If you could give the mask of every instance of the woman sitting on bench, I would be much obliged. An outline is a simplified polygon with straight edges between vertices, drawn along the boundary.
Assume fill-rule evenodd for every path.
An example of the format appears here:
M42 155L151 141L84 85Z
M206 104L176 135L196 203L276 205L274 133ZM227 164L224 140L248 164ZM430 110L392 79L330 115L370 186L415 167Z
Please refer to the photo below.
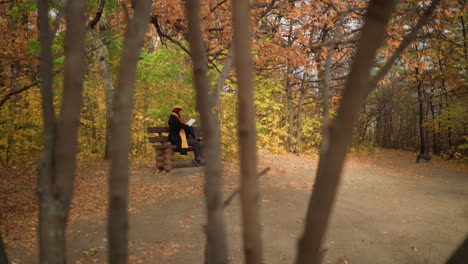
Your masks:
M172 144L177 146L176 151L183 155L187 155L187 150L190 145L193 150L195 157L193 163L197 166L201 166L201 161L202 155L200 142L193 128L189 125L185 124L181 121L181 117L182 107L178 105L175 105L172 110L171 114L168 121L169 129L169 139Z

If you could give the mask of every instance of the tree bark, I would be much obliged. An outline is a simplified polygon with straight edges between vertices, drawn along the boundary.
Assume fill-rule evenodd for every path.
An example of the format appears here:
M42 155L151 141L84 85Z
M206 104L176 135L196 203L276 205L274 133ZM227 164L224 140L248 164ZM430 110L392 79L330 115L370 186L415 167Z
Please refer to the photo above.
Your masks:
M221 102L220 97L221 91L223 87L231 69L233 63L234 49L233 45L231 45L228 55L222 69L215 88L212 93L215 99L216 103L216 110L218 117L217 117L219 120L219 115L221 112Z
M52 83L52 57L50 48L52 38L49 27L48 11L48 1L42 0L39 3L39 20L41 47L41 81L43 104L44 126L46 139L39 169L38 191L40 200L39 236L40 250L40 263L66 263L65 231L67 216L72 196L76 159L77 130L78 130L84 74L84 42L86 1L68 1L65 8L65 17L67 25L65 41L64 89L60 115L56 125L53 102Z
M424 77L422 77L422 79L418 81L417 87L418 101L419 119L418 126L419 124L420 144L420 153L423 154L427 154L426 139L424 123L425 116L424 107L424 97L422 89ZM418 69L416 69L416 76L418 73Z
M252 61L250 47L250 37L249 20L250 16L248 0L237 0L233 2L233 22L234 34L235 64L238 78L239 94L238 92L239 106L239 117L238 126L240 153L241 185L241 200L242 214L244 255L245 263L250 264L261 264L263 260L263 256L260 227L259 198L258 184L256 168L257 167L256 144L256 129L254 113L252 79Z
M321 249L323 239L328 223L339 182L345 156L352 139L353 126L359 110L368 94L368 83L371 68L374 64L376 51L382 44L385 34L385 28L396 4L396 1L380 0L370 0L365 23L357 52L354 59L349 77L346 83L342 102L336 118L326 131L319 163L316 179L307 212L304 232L298 243L295 264L302 264L321 263L324 253Z
M114 83L109 54L107 46L107 40L105 36L105 32L103 29L103 25L106 30L108 26L108 22L105 17L101 23L99 35L98 39L102 44L101 52L102 52L100 60L101 71L103 80L105 97L106 109L106 125L105 144L105 148L104 159L110 159L111 145L111 133L110 129L113 112L112 111L112 101L114 90Z
M464 49L465 68L465 70L468 64L468 43L467 38L466 27L463 14L462 16L461 14L459 17L460 22L462 26L463 45ZM465 6L465 1L463 1L463 3L460 1L459 1L461 6Z
M7 264L9 263L5 249L1 232L0 233L0 264Z
M444 69L442 63L442 59L440 56L440 52L438 55L438 61L439 69L442 74L441 75L441 82L444 93L445 104L447 109L449 108L448 91L446 84ZM448 121L449 119L449 124L447 128L447 132L449 148L448 148L451 153L452 151L452 139L450 121L451 120L449 116ZM442 104L440 104L441 110L442 108Z
M104 89L105 100L106 108L106 122L105 143L104 160L110 160L111 138L111 133L110 129L113 112L112 111L112 101L114 90L113 76L109 56L109 52L107 46L107 40L105 36L105 33L108 27L108 22L106 18L101 18L101 20L98 33L93 29L91 30L93 37L95 43L97 56L99 60L100 67Z
M59 250L54 248L54 226L51 226L53 221L53 197L51 188L53 175L54 166L53 157L55 141L55 117L53 101L52 78L53 78L52 69L52 64L53 60L51 51L52 37L50 33L48 11L49 13L48 0L39 0L38 6L39 39L41 43L40 66L41 93L44 124L44 132L45 136L44 149L41 158L38 170L39 175L38 180L39 211L39 255L40 263L46 263L53 258L55 252L62 254Z
M136 75L136 70L141 48L143 44L144 37L150 11L151 1L149 0L133 1L134 14L133 17L129 22L125 38L119 71L117 87L114 94L113 103L113 116L111 126L111 145L113 146L111 152L111 164L109 184L109 208L108 219L109 263L124 264L128 262L128 188L129 163L128 156L130 150L130 131Z
M464 264L468 258L468 236L466 236L464 240L460 244L454 251L452 255L449 257L445 263L446 264Z
M434 154L436 155L439 154L439 149L438 140L440 132L440 128L434 127L432 132L433 145L432 149ZM432 114L432 118L434 121L436 117L435 112L435 107L431 99L429 102L431 114Z
M212 264L223 264L228 263L228 252L224 222L222 194L222 162L221 157L220 134L218 114L212 111L216 107L215 105L217 94L210 95L210 86L207 73L208 71L207 61L204 44L201 31L200 4L199 0L189 0L185 2L188 21L188 38L192 57L193 71L196 91L197 107L200 113L202 130L204 137L204 142L205 146L204 150L207 162L205 168L205 193L207 220L206 232L207 238L205 263ZM228 70L230 67L230 60L229 56L222 72L227 76ZM221 79L218 84L218 90L220 87ZM224 76L222 73L220 79Z
M294 102L292 86L291 82L290 73L293 70L291 65L288 60L288 63L286 69L286 95L288 115L288 128L287 143L287 147L288 151L292 152L293 150L294 126ZM291 45L293 41L292 40L293 27L292 23L290 23L289 28L289 32L287 40L288 45Z
M301 91L297 108L297 122L296 120L297 127L296 136L295 149L295 153L299 153L301 149L301 144L302 138L301 140L302 132L302 112L305 99L306 95L306 89L307 75L305 72L301 83L301 88L300 86Z
M79 124L85 68L84 60L85 56L84 44L85 36L85 16L86 4L81 1L68 1L65 8L65 17L67 24L67 29L65 39L64 90L60 115L57 121L56 146L55 152L56 170L56 184L60 192L60 200L63 204L66 214L70 206L74 181L74 176L76 164L76 154L77 136Z
M294 121L294 111L293 94L291 82L289 75L290 71L290 68L289 63L286 70L286 98L287 102L288 118L288 124L287 145L287 149L292 152L293 146Z
M329 46L327 48L327 54L325 64L325 70L323 74L323 96L322 101L323 99L323 127L327 127L329 122L329 110L330 90L330 86L329 84L333 59L333 52L336 46L338 32L341 25L341 22L345 14L340 14L339 16L337 25L332 34Z

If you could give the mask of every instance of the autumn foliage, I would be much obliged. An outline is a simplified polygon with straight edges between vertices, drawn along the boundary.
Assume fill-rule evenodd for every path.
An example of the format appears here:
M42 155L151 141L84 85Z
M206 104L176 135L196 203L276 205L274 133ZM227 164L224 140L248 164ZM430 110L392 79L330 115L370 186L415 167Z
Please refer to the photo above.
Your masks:
M311 5L304 2L256 1L252 6L251 26L253 55L255 66L255 103L257 111L258 146L275 152L316 153L321 138L322 100L322 83L328 44L336 37L336 46L332 53L330 110L332 117L340 98L341 88L348 72L350 58L354 51L365 8L365 1L315 2ZM396 64L363 109L358 127L359 136L355 140L356 146L369 145L415 150L419 148L416 88L418 80L422 81L426 139L430 152L460 159L466 157L465 119L466 93L462 79L466 71L466 16L466 7L459 1L445 1L437 10L436 19L424 27L420 37ZM38 38L34 0L0 3L2 15L1 37L0 120L0 165L9 167L24 163L35 163L41 150L43 137L38 84ZM186 117L196 117L196 113L186 38L187 28L181 1L156 1L153 7L151 24L147 33L146 44L139 63L132 130L132 157L149 158L151 151L145 139L145 127L165 124L170 107L174 104L184 104ZM87 45L88 62L81 119L78 156L84 158L102 158L105 147L105 104L102 77L95 46ZM231 1L202 1L202 21L213 86L232 45ZM96 25L105 38L112 70L115 75L122 46L123 23L131 7L107 0L104 15L107 25ZM225 159L232 158L237 149L231 130L235 130L236 78L231 74L221 92L219 113ZM403 35L414 25L422 2L403 1L389 26L389 37L379 54L383 60L396 48ZM54 71L59 72L63 69L63 25L51 18L52 29L57 31L53 44ZM56 74L54 86L56 100L61 99L61 74ZM88 19L92 18L99 4L90 0ZM61 6L53 6L54 12L59 12ZM92 42L92 35L88 34L88 44Z
M365 23L368 1L288 1L260 0L250 2L250 38L252 65L253 96L255 110L254 121L248 126L255 135L256 148L273 153L289 153L306 156L319 153L329 125L339 113L344 91ZM351 149L357 151L379 147L415 151L464 162L468 162L467 110L467 90L466 81L468 60L467 19L468 10L464 0L441 1L410 44L368 97L361 107L354 131ZM19 183L32 180L48 134L43 123L40 66L40 55L44 48L39 40L38 5L34 0L0 1L0 164L3 189L13 189L5 175L11 170L21 174ZM144 44L137 63L135 86L131 93L134 97L131 107L130 158L136 164L154 159L154 152L147 139L146 128L152 126L165 126L173 105L183 105L185 118L200 118L193 84L196 77L192 70L193 54L189 47L188 26L183 0L153 0L144 37ZM133 21L135 5L129 1L107 0L89 0L87 5L86 20L85 54L84 79L79 120L77 158L84 162L101 162L109 157L111 120L121 120L111 112L120 108L111 102L119 87L119 78L124 72L121 62L129 21ZM232 59L236 52L232 11L236 0L208 0L201 2L202 43L205 48L209 91L214 100L212 112L219 119L222 160L237 160L240 151L237 139L238 113L248 108L238 96L245 76L234 70L240 62ZM370 75L374 76L380 72L389 58L395 53L435 1L403 0L390 17L383 46L378 49ZM65 33L72 27L65 24L63 1L45 1L49 4L47 21L51 35L53 109L57 118L64 108L60 104L68 87L75 83L66 77L77 77L65 70ZM7 234L8 243L17 240L32 241L32 230L21 235L13 232ZM27 201L19 207L33 213L35 199L30 188ZM0 196L6 202L1 208L7 210L14 207L10 202L15 193ZM13 219L10 223L23 227L23 219ZM352 131L339 131L348 135Z

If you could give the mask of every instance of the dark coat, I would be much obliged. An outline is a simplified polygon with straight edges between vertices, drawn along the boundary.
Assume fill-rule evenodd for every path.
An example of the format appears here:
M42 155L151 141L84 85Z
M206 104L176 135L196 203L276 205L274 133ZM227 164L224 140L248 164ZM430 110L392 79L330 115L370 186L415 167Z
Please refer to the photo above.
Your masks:
M169 140L172 144L177 146L176 151L180 152L183 156L187 154L187 149L185 149L181 148L182 140L179 133L180 133L180 129L184 129L186 134L186 136L188 136L190 132L190 126L187 125L183 123L175 116L171 114L169 120L168 119L169 133Z

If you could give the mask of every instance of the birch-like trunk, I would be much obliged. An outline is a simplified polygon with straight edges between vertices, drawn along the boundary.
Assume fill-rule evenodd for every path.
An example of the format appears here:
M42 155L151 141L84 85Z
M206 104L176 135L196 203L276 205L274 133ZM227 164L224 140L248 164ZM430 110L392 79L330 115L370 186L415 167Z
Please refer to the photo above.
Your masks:
M96 49L96 53L99 61L100 68L104 90L106 109L106 121L105 144L104 159L110 159L111 139L111 133L110 129L113 112L112 111L112 101L114 90L113 76L109 57L109 53L107 45L107 40L105 36L105 31L108 27L108 22L106 18L102 17L100 20L99 32L96 28L90 30L93 38Z
M239 102L238 113L238 126L240 153L241 187L241 198L244 252L245 263L250 264L261 264L263 260L262 246L260 224L259 199L258 180L256 169L257 165L256 136L255 114L253 102L253 95L252 74L253 70L250 46L250 34L249 23L250 19L249 4L249 0L237 0L233 2L233 23L234 33L235 65L237 73L239 90L238 95Z
M143 44L144 37L150 11L151 0L138 0L133 2L134 13L133 17L129 22L125 38L119 71L117 87L114 94L113 103L113 116L111 126L111 164L109 184L109 206L108 221L109 263L116 264L126 264L128 261L128 192L129 170L129 162L128 155L130 151L130 131L136 75L137 64Z
M220 99L222 89L224 86L227 78L231 69L233 63L234 49L233 45L231 45L228 55L225 61L216 85L214 88L212 93L215 99L216 103L216 110L218 117L217 117L219 120L219 116L221 112L221 97Z
M207 220L206 231L207 241L206 246L205 263L212 264L223 264L228 263L228 253L224 220L222 194L221 188L222 170L220 139L220 132L218 118L218 114L214 112L217 93L214 97L209 94L210 90L209 80L207 75L208 69L204 43L201 30L200 3L198 0L189 0L184 3L186 3L186 11L188 22L188 37L192 59L193 70L196 92L197 106L201 119L201 126L204 137L204 151L207 162L205 168L205 193ZM229 67L229 58L223 70ZM227 76L228 71L224 73Z
M304 103L307 89L306 90L307 75L308 74L304 73L302 80L300 89L301 91L297 108L297 122L296 120L297 126L296 136L295 149L295 153L300 153L301 149L302 137L302 125L303 127L302 120L303 107Z

